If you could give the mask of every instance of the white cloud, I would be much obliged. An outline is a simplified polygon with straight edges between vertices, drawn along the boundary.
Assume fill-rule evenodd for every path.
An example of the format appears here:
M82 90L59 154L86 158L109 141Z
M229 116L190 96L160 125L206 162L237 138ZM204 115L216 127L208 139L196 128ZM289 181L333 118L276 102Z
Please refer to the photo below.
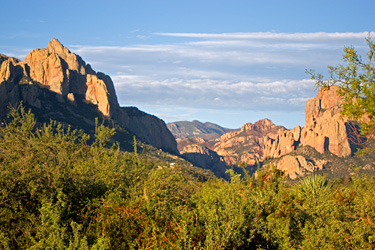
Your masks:
M177 37L193 38L216 39L255 39L276 40L280 41L283 40L306 41L318 40L318 41L330 39L330 40L335 39L345 40L356 39L361 39L366 38L369 32L361 32L355 33L351 32L341 33L338 32L334 33L321 32L311 33L286 33L264 32L252 32L250 33L193 33L154 33L155 35ZM370 33L373 37L375 32L371 32Z
M150 81L141 77L132 77L121 75L123 76L113 76L113 79L116 84L119 99L127 101L123 104L138 103L152 103L156 105L175 105L185 107L220 109L235 108L247 110L279 110L283 109L292 110L296 110L304 108L305 103L299 101L308 99L314 91L314 82L311 80L286 80L271 82L263 82L259 83L251 82L235 82L206 79L195 79L191 80L173 79L168 79L161 81Z
M95 67L110 74L118 71L113 70L125 64L132 65L132 69L146 75L153 74L162 78L168 78L172 76L196 77L199 70L219 75L217 77L252 80L256 78L275 75L274 80L278 77L285 78L295 78L296 74L302 76L306 68L315 68L338 63L341 58L342 49L345 45L364 46L367 32L357 33L296 33L292 34L267 32L265 33L238 33L216 34L178 33L157 33L169 37L176 37L199 38L201 41L183 41L178 43L148 44L142 44L127 46L72 46L74 52L78 53ZM283 71L283 75L277 76L278 71ZM212 77L210 75L200 74L201 76ZM290 74L285 74L287 70Z
M156 33L147 40L149 44L140 44L124 46L86 46L80 45L72 46L72 51L78 54L96 70L104 72L110 75L114 81L119 101L123 105L152 106L159 107L157 114L166 117L182 116L170 110L164 116L160 113L161 107L180 107L198 110L206 109L215 110L249 110L253 112L260 110L265 113L277 111L286 113L295 112L303 116L306 100L316 95L314 83L305 73L305 69L314 69L324 73L327 65L335 65L341 62L343 46L352 45L359 49L360 53L364 51L366 32L358 33L295 33L291 34L283 33L262 32L260 33L237 33L217 34L195 33ZM155 35L164 36L164 43L152 42ZM188 116L194 116L190 111ZM174 42L173 37L179 38Z

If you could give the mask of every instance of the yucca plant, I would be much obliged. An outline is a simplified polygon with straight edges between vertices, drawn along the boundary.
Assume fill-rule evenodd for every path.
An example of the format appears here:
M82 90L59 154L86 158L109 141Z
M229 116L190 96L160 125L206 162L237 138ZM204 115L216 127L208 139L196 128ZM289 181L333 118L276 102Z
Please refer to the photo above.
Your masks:
M306 197L312 197L316 198L321 192L323 192L329 188L328 182L325 177L317 175L310 175L306 177L301 181L301 185L299 190L301 195L302 195Z

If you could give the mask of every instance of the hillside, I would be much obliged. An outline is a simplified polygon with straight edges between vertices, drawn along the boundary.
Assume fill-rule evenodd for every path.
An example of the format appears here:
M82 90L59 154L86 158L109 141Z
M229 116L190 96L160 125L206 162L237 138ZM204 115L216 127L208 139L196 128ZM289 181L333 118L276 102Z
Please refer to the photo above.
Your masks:
M71 52L56 39L52 39L48 44L47 48L33 50L27 56L24 62L5 55L0 55L0 118L6 117L10 106L17 108L21 103L35 115L39 124L53 120L59 122L66 128L81 130L90 135L90 138L94 138L97 123L116 129L113 139L118 142L121 150L133 151L133 139L135 135L138 141L143 141L145 145L149 145L153 148L157 148L176 155L176 160L180 154L177 148L177 142L163 121L155 116L146 113L135 107L119 107L113 83L110 77L100 72L96 72L79 56ZM225 173L227 166L221 162L221 158L214 154L205 155L188 151L185 158L201 168L212 170L217 176L226 177ZM216 138L228 130L211 123L200 123L195 120L194 125L203 137ZM88 143L93 143L93 139L89 139ZM206 158L206 160L199 159L199 157ZM200 152L208 152L206 149ZM160 152L157 156L162 157Z

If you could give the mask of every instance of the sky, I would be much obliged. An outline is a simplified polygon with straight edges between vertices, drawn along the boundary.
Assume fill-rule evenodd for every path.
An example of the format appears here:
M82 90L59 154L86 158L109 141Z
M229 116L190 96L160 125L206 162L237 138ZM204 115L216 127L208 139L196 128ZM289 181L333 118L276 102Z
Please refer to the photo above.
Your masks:
M155 115L167 122L198 120L204 122L212 122L228 128L239 128L244 124L266 118L270 119L276 124L291 128L304 125L306 101L318 94L314 82L305 71L310 68L327 75L327 66L341 64L344 46L352 46L365 55L367 35L375 30L375 0L318 0L314 1L264 0L260 1L244 0L124 0L120 1L76 0L55 1L29 0L0 0L0 53L23 60L30 51L37 48L45 48L52 38L56 38L71 51L79 55L98 72L103 72L112 77L120 106L135 106L147 113Z

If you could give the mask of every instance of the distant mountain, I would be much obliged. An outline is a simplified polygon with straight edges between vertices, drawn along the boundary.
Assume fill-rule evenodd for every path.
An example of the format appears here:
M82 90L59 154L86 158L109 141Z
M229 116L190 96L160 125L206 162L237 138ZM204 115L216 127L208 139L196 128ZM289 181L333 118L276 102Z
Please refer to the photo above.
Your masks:
M241 164L254 165L263 160L263 155L265 143L267 142L268 138L275 138L279 131L283 131L286 129L282 126L278 126L274 124L268 119L264 119L253 123L248 123L243 125L241 129L232 131L222 135L215 145L213 150L223 157L227 165L231 166Z
M213 123L207 122L203 123L199 121L195 120L191 122L187 121L181 121L169 123L166 125L176 139L184 139L188 138L197 137L202 138L206 140L214 140L218 138L225 133L231 131L231 129L225 128Z

